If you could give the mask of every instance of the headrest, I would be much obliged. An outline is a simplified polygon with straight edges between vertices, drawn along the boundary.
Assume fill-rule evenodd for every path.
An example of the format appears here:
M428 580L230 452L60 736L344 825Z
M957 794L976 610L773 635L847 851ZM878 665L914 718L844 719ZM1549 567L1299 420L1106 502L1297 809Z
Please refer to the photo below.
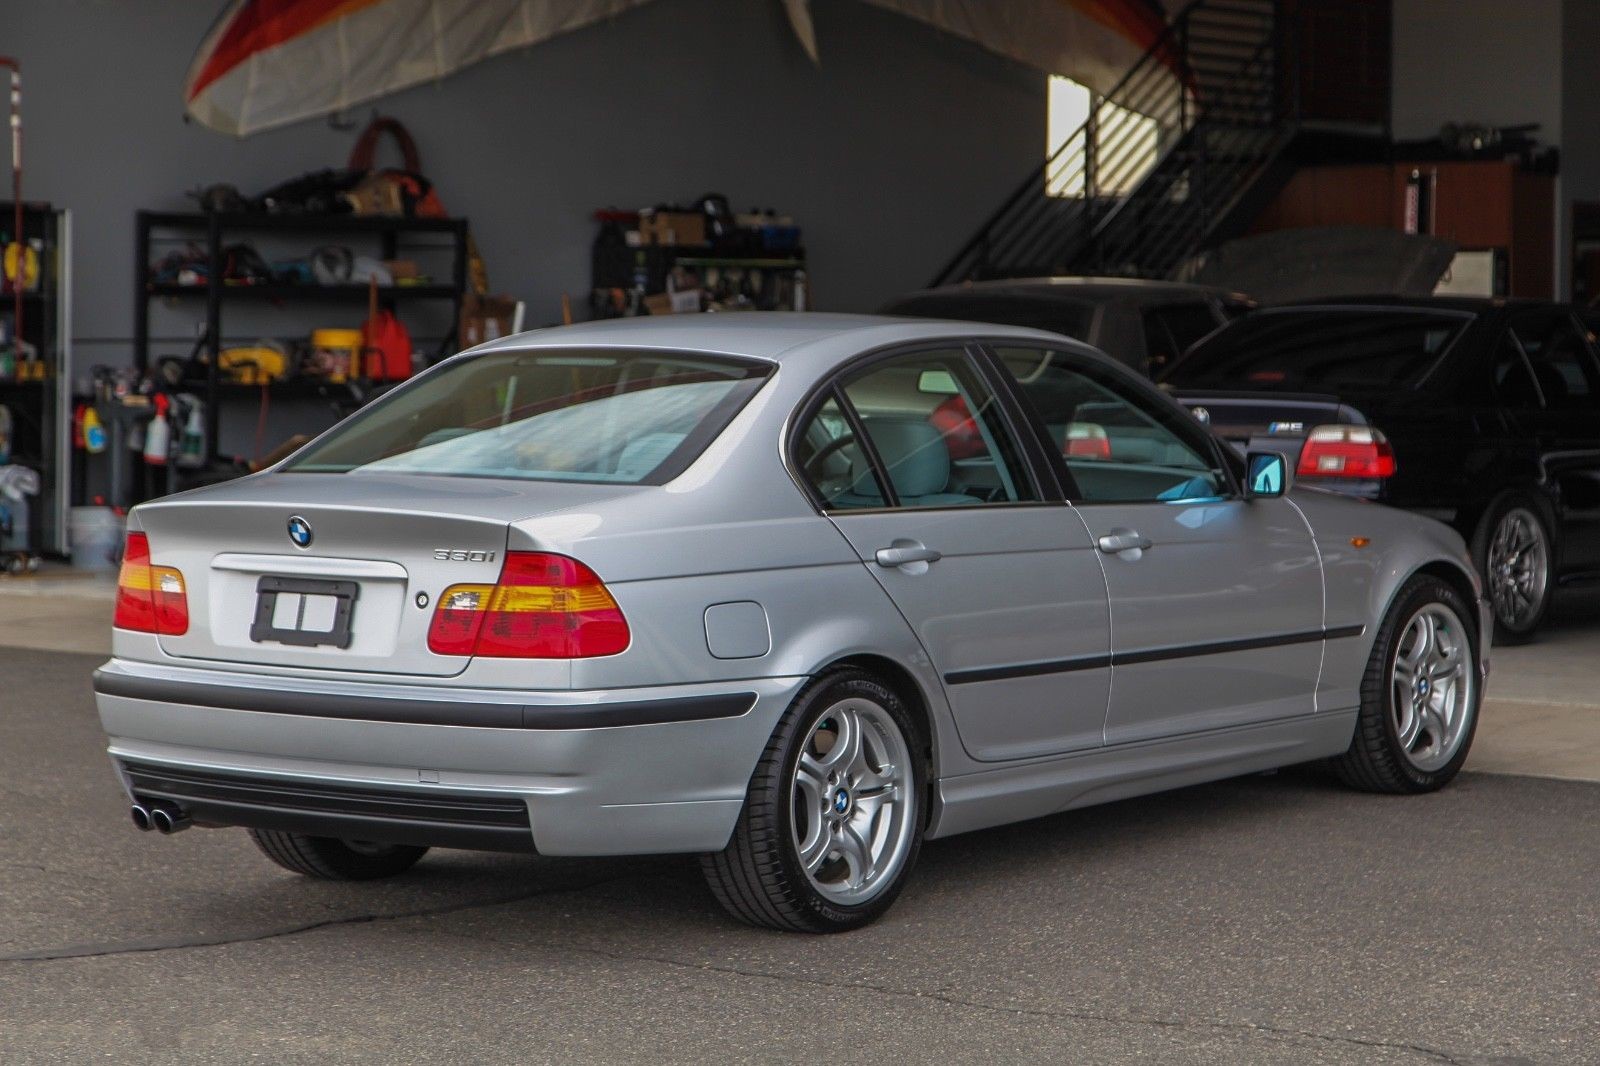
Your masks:
M925 420L912 418L866 417L863 422L880 458L887 468L897 495L903 498L914 498L943 493L948 485L950 473L950 456L940 432ZM862 469L855 472L853 491L864 496L878 496L876 486L864 457L861 461Z

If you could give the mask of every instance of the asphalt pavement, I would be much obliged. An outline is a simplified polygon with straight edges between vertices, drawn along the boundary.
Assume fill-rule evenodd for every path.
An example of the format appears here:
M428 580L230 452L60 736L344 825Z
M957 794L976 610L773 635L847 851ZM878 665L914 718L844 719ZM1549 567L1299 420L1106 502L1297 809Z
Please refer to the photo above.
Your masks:
M721 914L686 857L578 861L436 851L405 877L371 885L318 884L281 871L257 854L241 830L194 830L168 838L134 832L104 756L87 680L97 657L0 648L0 1062L502 1063L777 1061L828 1063L1011 1061L1209 1063L1600 1063L1600 784L1471 773L1440 794L1405 799L1352 794L1310 770L1238 779L928 844L911 887L882 923L845 937L807 937L748 930Z

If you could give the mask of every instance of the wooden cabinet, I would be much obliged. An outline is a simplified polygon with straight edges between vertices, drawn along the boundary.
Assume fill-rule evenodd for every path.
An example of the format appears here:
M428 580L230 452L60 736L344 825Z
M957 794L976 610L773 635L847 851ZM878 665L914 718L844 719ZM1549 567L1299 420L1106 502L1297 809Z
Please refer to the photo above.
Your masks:
M1532 172L1508 161L1445 161L1302 167L1251 227L1254 233L1302 227L1348 225L1405 229L1406 187L1414 170L1430 183L1432 204L1422 230L1456 242L1462 249L1497 249L1506 252L1509 273L1509 295L1551 299L1554 288L1554 176Z

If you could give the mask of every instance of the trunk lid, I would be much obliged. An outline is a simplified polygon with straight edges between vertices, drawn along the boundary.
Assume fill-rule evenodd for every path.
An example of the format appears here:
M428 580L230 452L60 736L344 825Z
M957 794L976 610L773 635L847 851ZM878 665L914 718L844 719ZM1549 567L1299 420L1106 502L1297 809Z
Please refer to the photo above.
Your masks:
M471 657L436 655L427 649L427 633L440 592L454 583L493 584L499 576L511 522L635 491L617 486L400 475L333 474L268 474L197 491L139 507L136 514L150 541L153 559L183 572L191 622L185 635L159 637L164 652L182 658L269 667L442 677L461 674ZM309 534L308 543L297 543L288 527L297 518Z
M1292 466L1298 459L1307 434L1316 426L1328 424L1368 424L1368 419L1360 410L1336 396L1328 394L1194 389L1174 389L1174 397L1200 421L1210 426L1215 433L1244 451L1254 448L1265 448L1286 454Z

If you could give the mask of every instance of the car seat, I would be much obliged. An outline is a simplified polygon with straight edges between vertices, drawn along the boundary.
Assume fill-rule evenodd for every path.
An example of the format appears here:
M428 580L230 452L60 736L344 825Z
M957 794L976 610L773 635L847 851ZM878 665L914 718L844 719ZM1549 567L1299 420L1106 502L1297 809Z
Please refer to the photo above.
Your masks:
M866 417L862 420L874 447L887 469L901 507L935 507L968 505L980 502L973 496L948 491L951 471L951 459L940 431L924 419ZM885 504L870 466L863 454L856 452L852 457L852 481L850 490L833 501L839 507L880 507Z

